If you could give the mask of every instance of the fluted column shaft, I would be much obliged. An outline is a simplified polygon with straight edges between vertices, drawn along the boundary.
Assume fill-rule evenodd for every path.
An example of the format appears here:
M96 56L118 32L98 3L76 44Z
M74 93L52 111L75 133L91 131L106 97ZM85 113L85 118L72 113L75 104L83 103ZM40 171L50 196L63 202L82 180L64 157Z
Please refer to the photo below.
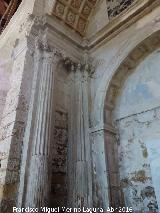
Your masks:
M73 87L74 91L73 108L72 113L75 112L72 124L73 124L73 128L72 128L74 132L73 136L72 151L72 155L74 167L73 168L74 173L73 178L73 201L72 206L80 208L87 207L91 207L92 197L92 190L91 157L91 150L89 136L89 124L88 101L88 70L87 66L81 66L79 65L74 74L74 82Z
M31 156L29 170L29 177L27 187L26 201L25 203L26 207L32 207L39 208L39 213L41 207L48 206L50 188L50 176L51 166L50 168L51 154L50 152L51 148L51 138L53 134L54 121L53 116L53 101L54 93L53 95L54 83L54 75L57 64L59 60L59 57L55 51L45 47L40 50L38 54L41 59L39 62L42 66L38 66L37 80L36 85L36 93L35 91L36 96L35 98L37 103L34 104L35 110L35 122L33 128L33 133L31 151Z

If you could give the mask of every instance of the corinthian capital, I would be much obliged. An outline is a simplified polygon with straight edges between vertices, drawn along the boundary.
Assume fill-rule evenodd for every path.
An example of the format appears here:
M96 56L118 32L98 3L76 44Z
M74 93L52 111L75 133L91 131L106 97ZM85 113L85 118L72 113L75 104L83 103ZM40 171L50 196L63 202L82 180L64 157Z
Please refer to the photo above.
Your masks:
M75 72L76 68L76 64L71 58L67 57L66 56L62 54L63 66L64 64L65 69L69 72Z
M93 65L91 63L85 62L86 63L81 63L81 69L80 67L81 72L85 75L91 76L93 74L94 70L95 70Z
M56 48L51 46L46 36L47 35L42 35L42 32L39 32L39 35L36 37L35 42L35 47L37 50L50 53L51 52L55 54L53 55L61 55L60 51Z
M78 62L76 61L77 62L73 61L70 57L63 56L63 55L61 52L64 67L65 67L68 72L72 72L71 71L76 73L77 72L81 72L83 75L83 73L87 73L89 76L92 75L95 69L94 65L91 65L93 64L89 61L85 61L83 60Z
M36 53L42 53L40 54L41 56L38 55L39 60L40 60L40 58L46 59L49 63L50 60L50 63L55 62L62 59L62 53L56 48L50 45L48 40L45 35L43 36L40 34L36 37L35 42L35 51L36 49L35 54L36 52L35 56L36 55L38 54Z

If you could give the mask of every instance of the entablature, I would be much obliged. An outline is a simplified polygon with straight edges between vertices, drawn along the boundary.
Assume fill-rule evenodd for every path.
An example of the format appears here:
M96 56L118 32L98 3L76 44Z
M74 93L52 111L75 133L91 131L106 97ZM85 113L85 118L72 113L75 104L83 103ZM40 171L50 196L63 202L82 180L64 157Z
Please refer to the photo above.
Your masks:
M57 29L55 30L60 31L58 32L69 40L76 44L76 46L83 50L85 50L92 51L93 49L98 47L111 39L117 35L117 34L126 29L134 23L146 15L153 10L159 7L160 5L160 1L158 0L142 0L138 1L134 0L136 1L130 1L133 3L131 4L128 3L128 7L127 11L125 7L119 11L122 11L114 16L110 17L110 21L100 30L92 36L91 37L88 35L84 37L78 35L75 31L71 30L62 22L57 21L56 17L50 16L46 17L49 21L50 26ZM121 5L121 8L123 4L118 6L120 7Z

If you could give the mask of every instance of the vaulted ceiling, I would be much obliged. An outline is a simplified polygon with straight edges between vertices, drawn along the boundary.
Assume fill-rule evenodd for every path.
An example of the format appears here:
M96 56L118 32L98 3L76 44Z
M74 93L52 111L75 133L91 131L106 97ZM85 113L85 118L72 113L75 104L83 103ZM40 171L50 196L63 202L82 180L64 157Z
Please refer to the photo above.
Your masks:
M68 25L70 27L83 36L85 33L88 21L91 14L96 5L99 0L56 0L56 2L53 9L53 14L58 18Z
M109 20L117 16L122 12L131 6L134 2L138 2L140 0L55 0L55 2L53 10L53 15L55 15L55 16L66 24L80 34L80 35L85 36L86 29L91 15L93 10L97 7L98 2L102 2L105 1L105 7L102 12L102 14L105 10ZM107 24L107 19L106 22Z

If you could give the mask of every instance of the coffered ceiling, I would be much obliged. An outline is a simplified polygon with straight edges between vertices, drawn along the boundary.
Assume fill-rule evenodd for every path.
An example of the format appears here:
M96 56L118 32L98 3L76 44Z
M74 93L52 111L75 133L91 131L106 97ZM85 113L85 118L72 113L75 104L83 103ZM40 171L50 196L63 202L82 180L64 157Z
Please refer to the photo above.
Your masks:
M56 2L53 9L53 15L54 15L65 23L71 28L83 36L85 35L85 33L88 21L93 9L95 8L96 4L99 0L56 0Z

